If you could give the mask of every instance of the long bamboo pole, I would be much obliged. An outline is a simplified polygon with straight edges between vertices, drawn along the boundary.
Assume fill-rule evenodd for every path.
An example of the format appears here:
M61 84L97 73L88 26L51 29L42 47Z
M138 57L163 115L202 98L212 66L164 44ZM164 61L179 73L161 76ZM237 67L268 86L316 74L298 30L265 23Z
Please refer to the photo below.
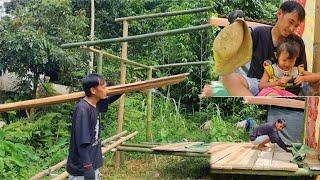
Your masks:
M117 56L113 55L102 50L100 50L93 48L87 47L83 47L81 48L86 49L88 50L96 53L103 54L105 56L115 60L119 60L120 62L124 62L124 63L133 65L141 67L145 69L147 68L148 69L151 67L140 63L134 62L136 61L129 60L126 58L127 59ZM156 70L158 69L152 68Z
M156 151L149 148L138 147L134 147L122 146L122 145L115 148L119 151L134 152L149 153L154 154L171 155L179 156L194 157L202 157L206 158L210 157L210 154L208 153L203 153L185 152L180 152L162 151Z
M130 139L137 135L139 133L136 131L132 133L111 144L105 148L102 148L102 153L103 155L107 152L118 146L122 143L125 142L125 141ZM66 171L52 179L53 180L60 180L65 178L69 175Z
M103 44L119 42L127 42L140 40L153 38L158 37L174 35L179 34L187 33L200 30L212 28L213 27L209 24L203 24L205 25L194 26L185 28L181 28L172 30L164 31L157 32L144 34L132 36L115 38L98 40L92 41L88 41L69 43L63 44L62 43L61 48L68 49L66 48L71 48L83 46L90 46Z
M151 129L152 117L152 90L150 89L148 90L147 99L147 112L146 129L146 140L147 142L151 142L152 133ZM151 67L148 71L148 80L151 80L152 78L152 71Z
M67 159L66 159L62 161L57 164L46 169L38 173L29 179L36 180L41 179L43 177L48 175L52 172L59 169L64 166L67 163ZM102 145L114 140L126 134L127 132L128 131L124 131L120 133L106 139L107 140L102 141Z
M132 92L140 90L145 90L147 89L160 87L164 86L178 83L184 80L188 74L189 73L183 73L185 74L180 74L172 76L165 77L149 80L132 83L126 84L107 87L107 95L110 95L108 96L119 94ZM41 107L46 105L50 105L68 102L77 100L80 98L84 97L84 92L75 92L77 93L72 93L68 94L49 97L23 101L4 104L0 104L0 112L23 109L28 109L37 107Z
M320 58L320 32L319 34L320 28L320 0L316 0L315 4L314 25L314 41L313 48L314 52L313 57L313 72L320 72L320 62L319 64ZM308 19L309 15L307 18Z
M91 18L90 33L90 40L93 41L94 39L94 35L95 19L95 9L94 0L91 0ZM93 71L94 54L93 52L92 52L90 52L89 70L89 73L92 73Z
M118 119L118 125L117 132L121 132L123 130L124 122L124 110L125 98L125 94L123 94L120 98L119 102ZM125 84L126 82L126 65L124 61L121 61L121 73L120 84ZM122 45L122 59L127 59L128 53L128 42L123 42ZM121 156L120 152L116 152L115 159L115 165L116 169L119 169L120 167L121 160ZM123 36L124 38L128 36L128 30L129 24L128 26L128 21L123 21Z
M214 7L202 7L204 8L189 9L191 10L175 11L171 12L157 13L145 15L133 16L119 18L115 18L115 22L128 21L133 20L137 20L151 18L155 18L171 16L181 15L194 13L201 12L206 12L214 9L212 8Z

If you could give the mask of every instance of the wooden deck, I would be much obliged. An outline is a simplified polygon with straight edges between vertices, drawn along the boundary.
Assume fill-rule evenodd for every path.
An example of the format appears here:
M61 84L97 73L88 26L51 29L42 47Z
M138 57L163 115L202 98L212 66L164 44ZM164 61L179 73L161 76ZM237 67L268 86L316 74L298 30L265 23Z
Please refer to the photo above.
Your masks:
M255 146L249 143L213 143L210 148L211 158L211 169L218 170L246 170L259 171L263 170L268 171L291 171L293 172L299 170L298 165L290 162L292 154L286 152L276 145L272 145L268 148L263 151L258 150Z

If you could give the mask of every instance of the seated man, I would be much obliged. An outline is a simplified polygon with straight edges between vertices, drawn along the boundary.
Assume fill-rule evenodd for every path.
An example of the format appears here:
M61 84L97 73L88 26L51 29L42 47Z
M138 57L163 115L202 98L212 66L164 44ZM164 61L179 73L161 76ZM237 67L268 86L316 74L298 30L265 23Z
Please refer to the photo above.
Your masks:
M272 143L276 143L283 149L288 152L292 152L291 151L290 149L287 149L287 146L282 140L279 136L278 131L282 131L286 126L286 124L285 120L281 119L279 119L275 122L271 122L263 124L259 126L251 133L250 138L251 143L255 145L258 145L258 149L262 151L267 143L271 142Z

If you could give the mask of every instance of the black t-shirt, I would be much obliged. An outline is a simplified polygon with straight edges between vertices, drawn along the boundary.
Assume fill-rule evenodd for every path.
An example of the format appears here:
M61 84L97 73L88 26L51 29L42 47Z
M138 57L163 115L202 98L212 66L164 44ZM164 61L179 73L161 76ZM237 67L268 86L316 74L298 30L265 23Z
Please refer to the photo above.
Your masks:
M272 40L272 33L271 35L272 26L258 26L253 29L252 32L253 46L253 50L252 59L249 71L247 75L248 77L261 79L263 75L264 72L263 63L265 60L270 60L274 63L276 63L276 56L275 58L276 47L274 47ZM297 66L301 64L305 64L304 65L305 70L307 70L307 64L305 50L305 46L303 40L298 36L294 34L287 36L287 38L292 38L297 41L300 45L301 47L301 51L299 56L296 61L295 66Z
M67 172L74 176L83 176L84 168L83 169L84 164L92 164L94 171L103 165L100 137L100 121L99 112L107 112L108 105L118 99L122 95L115 95L117 96L112 96L98 102L96 108L89 104L86 100L82 99L78 102L72 118L71 136L70 141L69 154L67 162Z

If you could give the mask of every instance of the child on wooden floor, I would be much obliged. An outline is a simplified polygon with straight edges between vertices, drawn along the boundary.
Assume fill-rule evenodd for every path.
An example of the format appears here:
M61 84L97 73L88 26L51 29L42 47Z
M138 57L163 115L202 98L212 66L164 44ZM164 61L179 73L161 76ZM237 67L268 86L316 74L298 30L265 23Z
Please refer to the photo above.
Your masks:
M295 78L302 75L306 75L303 73L308 73L304 69L303 64L298 66L299 67L294 66L296 61L297 57L299 57L300 50L300 46L298 42L291 38L285 38L280 44L277 49L276 54L277 62L273 64L270 60L266 60L263 65L265 69L262 77L260 81L259 86L260 91L258 96L295 96L299 94L301 87L293 84Z
M265 145L270 142L272 143L276 143L284 150L288 152L291 152L291 150L287 148L287 146L282 140L279 136L278 131L282 131L286 126L286 121L283 119L279 119L275 122L271 122L263 124L257 127L250 135L250 139L251 143L258 146L257 148L262 151L266 147Z

